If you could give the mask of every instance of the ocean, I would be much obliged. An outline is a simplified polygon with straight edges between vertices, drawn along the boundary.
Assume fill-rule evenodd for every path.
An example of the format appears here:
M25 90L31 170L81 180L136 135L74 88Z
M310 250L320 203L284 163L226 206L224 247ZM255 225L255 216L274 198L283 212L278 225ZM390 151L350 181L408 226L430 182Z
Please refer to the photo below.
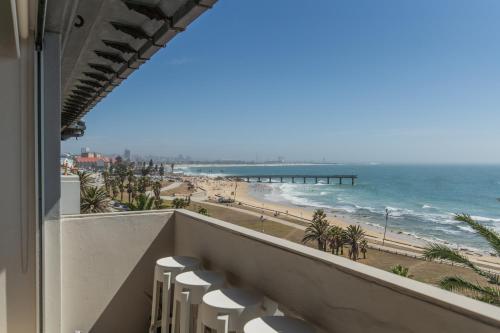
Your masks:
M488 244L467 225L452 218L455 213L467 213L483 224L500 232L500 166L458 165L395 165L373 164L366 165L346 164L316 165L218 166L200 166L183 167L185 174L217 176L239 176L261 174L308 175L357 174L358 178L355 186L350 186L350 180L345 180L343 185L338 185L333 179L330 185L324 183L314 184L311 178L305 185L300 178L295 184L285 183L264 183L252 184L251 194L266 201L311 208L323 208L330 213L342 215L375 228L383 228L385 221L385 208L389 209L390 213L388 229L428 241L437 241L472 250L488 252Z

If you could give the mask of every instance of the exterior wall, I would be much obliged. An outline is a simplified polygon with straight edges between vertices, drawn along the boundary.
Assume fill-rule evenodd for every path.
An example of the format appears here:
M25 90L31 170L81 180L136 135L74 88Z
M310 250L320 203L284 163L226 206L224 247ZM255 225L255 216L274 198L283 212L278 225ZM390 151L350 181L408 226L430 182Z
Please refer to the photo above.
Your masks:
M37 319L36 310L36 255L35 244L36 222L35 175L34 112L33 107L34 101L33 90L34 72L32 40L20 40L20 58L0 56L0 148L4 162L0 166L0 181L3 189L0 193L0 210L2 214L0 221L0 332L13 333L21 332L26 333L35 332ZM5 16L12 12L0 12L0 21L4 22ZM3 1L3 6L10 1Z
M80 186L79 177L76 175L71 175L69 176L61 176L61 192L60 211L61 215L80 214Z
M0 222L0 332L13 333L21 332L28 333L40 331L40 318L43 310L46 317L50 318L57 309L47 306L45 312L40 304L47 302L52 305L50 297L46 300L40 272L46 260L51 266L59 257L48 255L59 240L58 228L60 188L59 160L60 134L60 72L59 35L47 33L45 40L43 54L42 84L37 86L38 74L35 63L34 36L33 28L37 1L3 1L0 7L4 9L6 4L17 5L16 11L0 9L0 26L10 22L17 12L17 20L13 20L13 31L20 34L15 36L17 53L7 49L13 45L3 43L7 30L1 30L0 83L0 148L7 163L0 165L0 181L6 190L0 194L0 208L2 212L2 218ZM48 247L43 247L42 236L45 231L40 225L49 219L55 222L49 229L56 238L48 238ZM48 284L58 284L58 270L48 275ZM39 201L38 194L40 190L44 192ZM37 96L44 103L39 105ZM43 253L45 260L39 260ZM41 207L41 216L37 213ZM36 134L41 134L40 141Z
M43 305L41 310L44 316L43 325L44 332L57 332L60 328L58 324L60 320L60 291L61 271L59 247L61 242L60 235L60 209L61 187L60 161L61 84L60 53L61 45L60 34L47 32L44 38L44 45L42 55L42 73L40 90L43 97L39 121L41 129L40 138L40 162L41 187L42 223L41 245L44 258L39 269L43 271L42 284ZM57 323L53 327L51 323Z
M60 332L74 332L78 330L83 333L94 332L132 332L143 333L148 331L151 302L148 295L152 294L154 263L159 258L173 254L174 244L174 222L171 211L167 211L117 213L67 216L61 219L61 328Z
M60 215L59 201L61 196L60 173L61 109L61 56L60 52L61 46L60 34L56 33L46 32L44 40L43 63L43 82L42 86L43 100L41 125L43 129L42 133L43 137L41 144L43 169L43 196L44 220L58 220Z
M382 332L386 333L413 332L483 332L498 332L500 328L500 312L498 308L421 283L339 257L271 236L266 235L197 214L182 210L175 213L175 255L190 255L202 259L205 267L226 272L228 280L233 284L256 289L328 332Z

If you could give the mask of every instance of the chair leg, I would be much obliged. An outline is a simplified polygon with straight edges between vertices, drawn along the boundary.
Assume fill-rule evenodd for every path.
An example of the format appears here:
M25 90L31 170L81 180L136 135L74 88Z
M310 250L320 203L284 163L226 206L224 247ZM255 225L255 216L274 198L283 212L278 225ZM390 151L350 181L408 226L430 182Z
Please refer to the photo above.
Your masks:
M190 332L189 332L190 324L190 317L191 319L190 312L190 293L189 291L181 292L182 296L182 302L180 305L180 329L180 333L192 333Z
M163 274L163 278L162 299L162 303L161 326L161 333L169 333L170 315L170 305L171 307L170 300L171 299L170 294L172 292L171 287L171 274L172 273L168 272Z
M152 299L151 320L150 327L150 333L154 333L157 325L158 312L159 308L159 302L160 298L159 287L160 282L158 279L158 269L159 268L155 267L154 276L153 290Z
M222 333L228 333L229 319L229 315L221 315L217 316L217 321L218 327L216 328L217 332L217 333L221 332Z

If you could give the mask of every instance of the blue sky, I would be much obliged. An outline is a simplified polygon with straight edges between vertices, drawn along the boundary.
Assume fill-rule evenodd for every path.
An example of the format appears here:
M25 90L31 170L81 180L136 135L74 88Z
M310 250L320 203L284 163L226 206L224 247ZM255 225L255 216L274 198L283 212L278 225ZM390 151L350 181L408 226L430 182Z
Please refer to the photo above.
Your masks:
M289 160L323 160L346 162L458 163L500 163L500 4L498 0L313 0L309 1L279 0L230 1L220 0L213 9L203 15L117 88L86 116L87 132L83 138L62 143L62 151L77 152L84 146L105 153L121 153L126 146L135 153L169 156L182 154L201 159L256 159L270 159L282 156Z

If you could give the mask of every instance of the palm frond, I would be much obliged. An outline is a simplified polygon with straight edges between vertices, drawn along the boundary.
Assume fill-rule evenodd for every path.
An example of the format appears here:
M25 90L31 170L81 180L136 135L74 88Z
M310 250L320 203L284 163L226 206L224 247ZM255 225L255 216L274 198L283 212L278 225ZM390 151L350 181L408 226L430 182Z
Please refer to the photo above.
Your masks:
M81 193L80 205L80 209L82 213L100 213L109 211L109 200L106 192L104 188L92 187L88 187Z
M457 277L446 277L440 281L440 286L444 289L451 291L459 292L467 294L479 300L498 305L500 302L500 289L486 286L482 286L476 283L470 282L460 277L456 276Z
M456 214L454 218L457 221L465 222L486 240L495 251L496 251L497 255L500 255L500 234L489 228L488 228L481 224L477 222L468 214L463 213L461 214Z
M478 274L482 276L487 278L490 283L494 284L499 285L500 283L499 275L485 271L479 268L475 265L468 259L457 251L452 249L445 245L437 244L429 244L425 249L423 253L424 258L429 260L433 260L438 259L451 261L457 263L462 264L470 268Z
M302 243L306 243L310 241L314 241L318 239L318 237L316 235L312 234L305 234L303 238L302 239Z
M88 187L90 187L93 182L94 181L93 176L90 172L86 171L78 171L78 175L80 183L80 190L81 192L85 191Z
M457 250L454 250L445 245L437 244L429 244L425 249L423 253L424 257L429 260L433 260L438 259L446 260L465 265L471 268L475 268L474 264L468 260L465 256L461 255Z
M152 210L154 202L154 198L147 195L141 193L141 194L137 196L135 200L135 204L133 203L129 203L128 205L129 209L133 211Z

